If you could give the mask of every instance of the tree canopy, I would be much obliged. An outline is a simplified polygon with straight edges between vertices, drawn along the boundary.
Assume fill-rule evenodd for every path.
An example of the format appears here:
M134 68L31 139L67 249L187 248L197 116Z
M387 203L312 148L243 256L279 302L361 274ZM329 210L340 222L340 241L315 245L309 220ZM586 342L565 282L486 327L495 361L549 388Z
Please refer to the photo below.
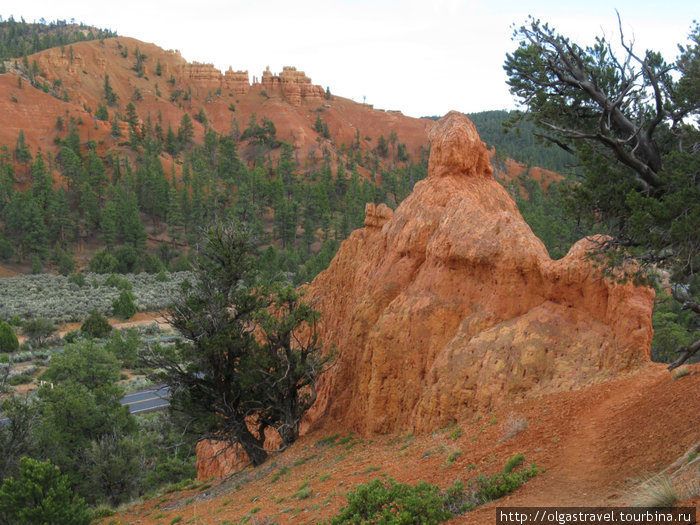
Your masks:
M299 421L315 399L315 383L329 359L328 354L323 355L314 327L318 314L306 305L293 287L280 284L268 285L261 281L256 259L257 251L248 231L240 225L216 222L207 232L198 257L194 262L195 283L184 288L171 309L169 321L187 340L172 347L155 346L142 358L157 371L158 379L169 385L172 393L170 408L188 418L187 427L201 437L241 446L255 466L263 463L268 456L264 448L266 428L275 428L286 446L298 437Z
M698 116L700 104L700 27L696 22L690 32L688 45L680 46L678 59L669 63L657 52L649 50L640 55L625 36L620 22L620 41L614 42L605 37L597 37L591 46L582 47L539 20L532 18L514 30L517 49L508 55L504 64L510 89L525 111L517 117L530 119L539 129L538 136L573 154L580 162L578 183L571 188L570 209L578 217L598 224L611 238L599 250L611 267L620 268L629 257L634 257L646 269L663 269L670 278L672 295L687 309L700 315L700 228L700 172ZM675 368L700 348L697 332L700 325L697 314L686 326L696 342L678 348L680 356L669 368Z

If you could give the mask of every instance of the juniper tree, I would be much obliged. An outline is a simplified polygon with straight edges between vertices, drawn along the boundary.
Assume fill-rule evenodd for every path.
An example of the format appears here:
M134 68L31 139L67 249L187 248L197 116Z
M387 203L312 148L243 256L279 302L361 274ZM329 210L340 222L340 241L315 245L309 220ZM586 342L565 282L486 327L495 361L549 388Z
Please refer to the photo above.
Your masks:
M320 343L313 326L318 314L302 302L295 290L282 286L265 286L260 282L256 265L256 249L247 231L238 225L217 223L208 230L194 265L196 280L176 298L169 315L169 321L183 336L186 341L169 348L154 346L143 356L145 362L159 370L158 379L168 384L172 392L171 409L186 415L189 420L188 427L204 439L212 439L240 445L254 465L262 464L268 456L264 448L266 428L276 428L286 445L296 440L300 419L315 400L315 383L329 359L322 357Z
M613 239L602 244L597 254L612 268L621 268L627 257L634 257L645 268L661 268L669 273L674 297L684 308L697 314L687 327L694 341L678 348L679 358L668 367L674 369L700 349L698 334L700 315L700 165L700 133L697 124L700 106L700 25L695 24L690 34L690 45L679 46L680 54L675 62L667 63L659 52L648 50L641 55L624 36L620 22L620 44L615 44L604 37L597 37L591 46L581 47L545 23L530 17L527 23L514 31L517 50L507 56L504 66L511 91L526 111L524 115L539 128L538 137L573 154L579 161L579 183L571 188L571 211L580 217L597 223Z

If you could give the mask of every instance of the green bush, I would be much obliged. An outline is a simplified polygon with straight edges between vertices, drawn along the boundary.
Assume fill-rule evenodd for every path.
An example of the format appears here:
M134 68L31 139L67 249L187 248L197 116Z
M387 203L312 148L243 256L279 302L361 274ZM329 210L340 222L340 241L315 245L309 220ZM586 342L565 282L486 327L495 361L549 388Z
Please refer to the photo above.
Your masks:
M15 251L14 247L12 243L2 236L0 236L0 260L5 261L10 261L14 257Z
M84 287L86 283L86 279L83 273L72 273L68 278L68 282L75 284L80 287Z
M101 274L113 273L113 272L117 271L118 263L115 257L110 254L105 248L95 253L89 264L89 268L91 272Z
M113 354L121 363L122 367L132 369L137 366L138 356L138 350L141 340L138 330L134 329L130 329L124 334L118 331L114 331L105 345L105 348Z
M137 310L134 301L133 295L127 290L122 290L119 297L112 303L113 314L117 317L124 320L129 319L135 315Z
M51 261L56 267L58 271L61 275L67 276L74 273L76 264L72 254L64 250L59 246L57 246L51 255Z
M17 351L19 347L19 343L17 338L12 327L8 323L4 321L0 323L0 352L13 352Z
M482 474L476 478L475 483L470 483L475 504L480 505L497 499L514 491L529 479L535 476L541 471L533 464L528 467L515 472L516 468L522 465L525 459L522 454L518 454L509 460L503 470L489 477Z
M42 261L40 257L38 255L34 255L33 259L32 260L32 274L41 274L43 271L44 266Z
M148 272L146 273L156 274L161 271L164 270L164 266L160 259L157 256L149 254L145 254L142 258L142 263L143 271Z
M59 523L67 525L88 525L91 520L91 512L84 500L73 492L68 476L61 474L59 469L48 461L42 462L24 456L20 461L20 472L17 478L6 478L0 488L0 516L8 523L18 524L51 523Z
M81 332L85 333L95 338L104 338L111 332L112 328L106 318L100 314L98 310L95 308L84 322L80 328Z
M79 336L79 332L76 330L71 330L64 335L63 339L64 343L71 344L75 343L77 340Z
M118 287L123 279L118 275L114 273L112 273L105 281L105 285L108 286L116 288Z
M438 487L421 481L415 486L398 483L390 478L386 480L377 479L358 487L356 491L347 494L348 505L342 509L340 513L331 519L331 525L363 523L380 523L388 525L429 525L438 524L453 516L445 507L445 499Z
M22 373L10 377L8 381L10 386L16 386L31 383L34 379L32 375L27 373Z
M22 326L22 333L28 337L32 343L36 343L37 345L41 346L45 341L56 329L54 323L49 319L42 317L37 317L37 318L25 321Z
M503 472L506 473L510 473L524 462L525 458L524 454L517 454L509 459L504 467Z
M114 257L117 263L116 271L123 274L130 273L136 273L141 265L140 257L138 251L133 247L129 245L124 245L114 249Z

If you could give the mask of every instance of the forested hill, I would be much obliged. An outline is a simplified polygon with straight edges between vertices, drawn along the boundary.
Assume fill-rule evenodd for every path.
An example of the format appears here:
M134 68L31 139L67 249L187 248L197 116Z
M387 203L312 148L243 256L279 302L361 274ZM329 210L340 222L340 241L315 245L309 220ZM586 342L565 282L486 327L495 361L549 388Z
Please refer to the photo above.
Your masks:
M8 20L3 20L0 16L0 60L25 57L29 55L49 48L69 45L76 42L100 39L117 36L115 32L74 23L63 20L58 20L48 23L28 23L23 20L17 22L11 15Z
M253 230L268 272L282 272L297 284L311 279L330 261L340 241L363 224L365 202L385 203L394 208L426 174L430 119L415 119L354 102L332 93L330 87L315 86L304 73L288 66L279 75L266 70L259 81L250 82L249 73L231 70L221 73L210 65L187 63L178 53L126 37L105 38L112 33L57 22L47 26L10 20L0 24L7 53L23 58L4 61L5 73L0 75L0 111L4 119L0 137L0 263L20 272L73 271L132 272L188 268L188 251L197 244L199 229L215 218L239 219ZM562 164L533 141L528 127L519 138L499 132L508 112L487 112L471 115L485 141L496 146L496 162L506 155L552 168ZM25 53L56 44L32 55ZM567 250L565 241L557 250Z
M28 55L24 54L39 37L32 24L5 22L14 53L24 53L22 60L6 60L0 79L0 109L4 124L0 130L0 263L20 272L60 271L138 272L188 268L188 252L197 244L199 229L213 219L237 219L248 225L257 240L265 267L298 283L310 279L329 262L339 242L363 223L365 202L384 202L395 208L427 170L427 131L433 122L375 109L332 94L328 87L314 86L305 74L289 67L277 76L267 71L261 82L251 84L247 73L228 71L225 75L206 64L189 64L176 52L124 37L75 42Z

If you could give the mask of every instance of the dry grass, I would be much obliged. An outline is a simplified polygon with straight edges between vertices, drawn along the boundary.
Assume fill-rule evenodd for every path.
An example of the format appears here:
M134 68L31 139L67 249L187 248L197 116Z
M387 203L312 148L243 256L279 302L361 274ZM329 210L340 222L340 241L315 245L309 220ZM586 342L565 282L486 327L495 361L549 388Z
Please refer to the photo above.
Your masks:
M517 417L512 414L510 414L504 425L504 439L509 439L528 428L528 424L527 420L523 417Z
M634 500L634 505L640 507L658 508L659 507L673 507L680 499L678 492L673 482L669 476L662 474L653 477L643 482L636 492Z
M681 378L690 374L690 370L689 367L685 366L681 366L675 370L674 371L672 375L673 379L677 380Z

